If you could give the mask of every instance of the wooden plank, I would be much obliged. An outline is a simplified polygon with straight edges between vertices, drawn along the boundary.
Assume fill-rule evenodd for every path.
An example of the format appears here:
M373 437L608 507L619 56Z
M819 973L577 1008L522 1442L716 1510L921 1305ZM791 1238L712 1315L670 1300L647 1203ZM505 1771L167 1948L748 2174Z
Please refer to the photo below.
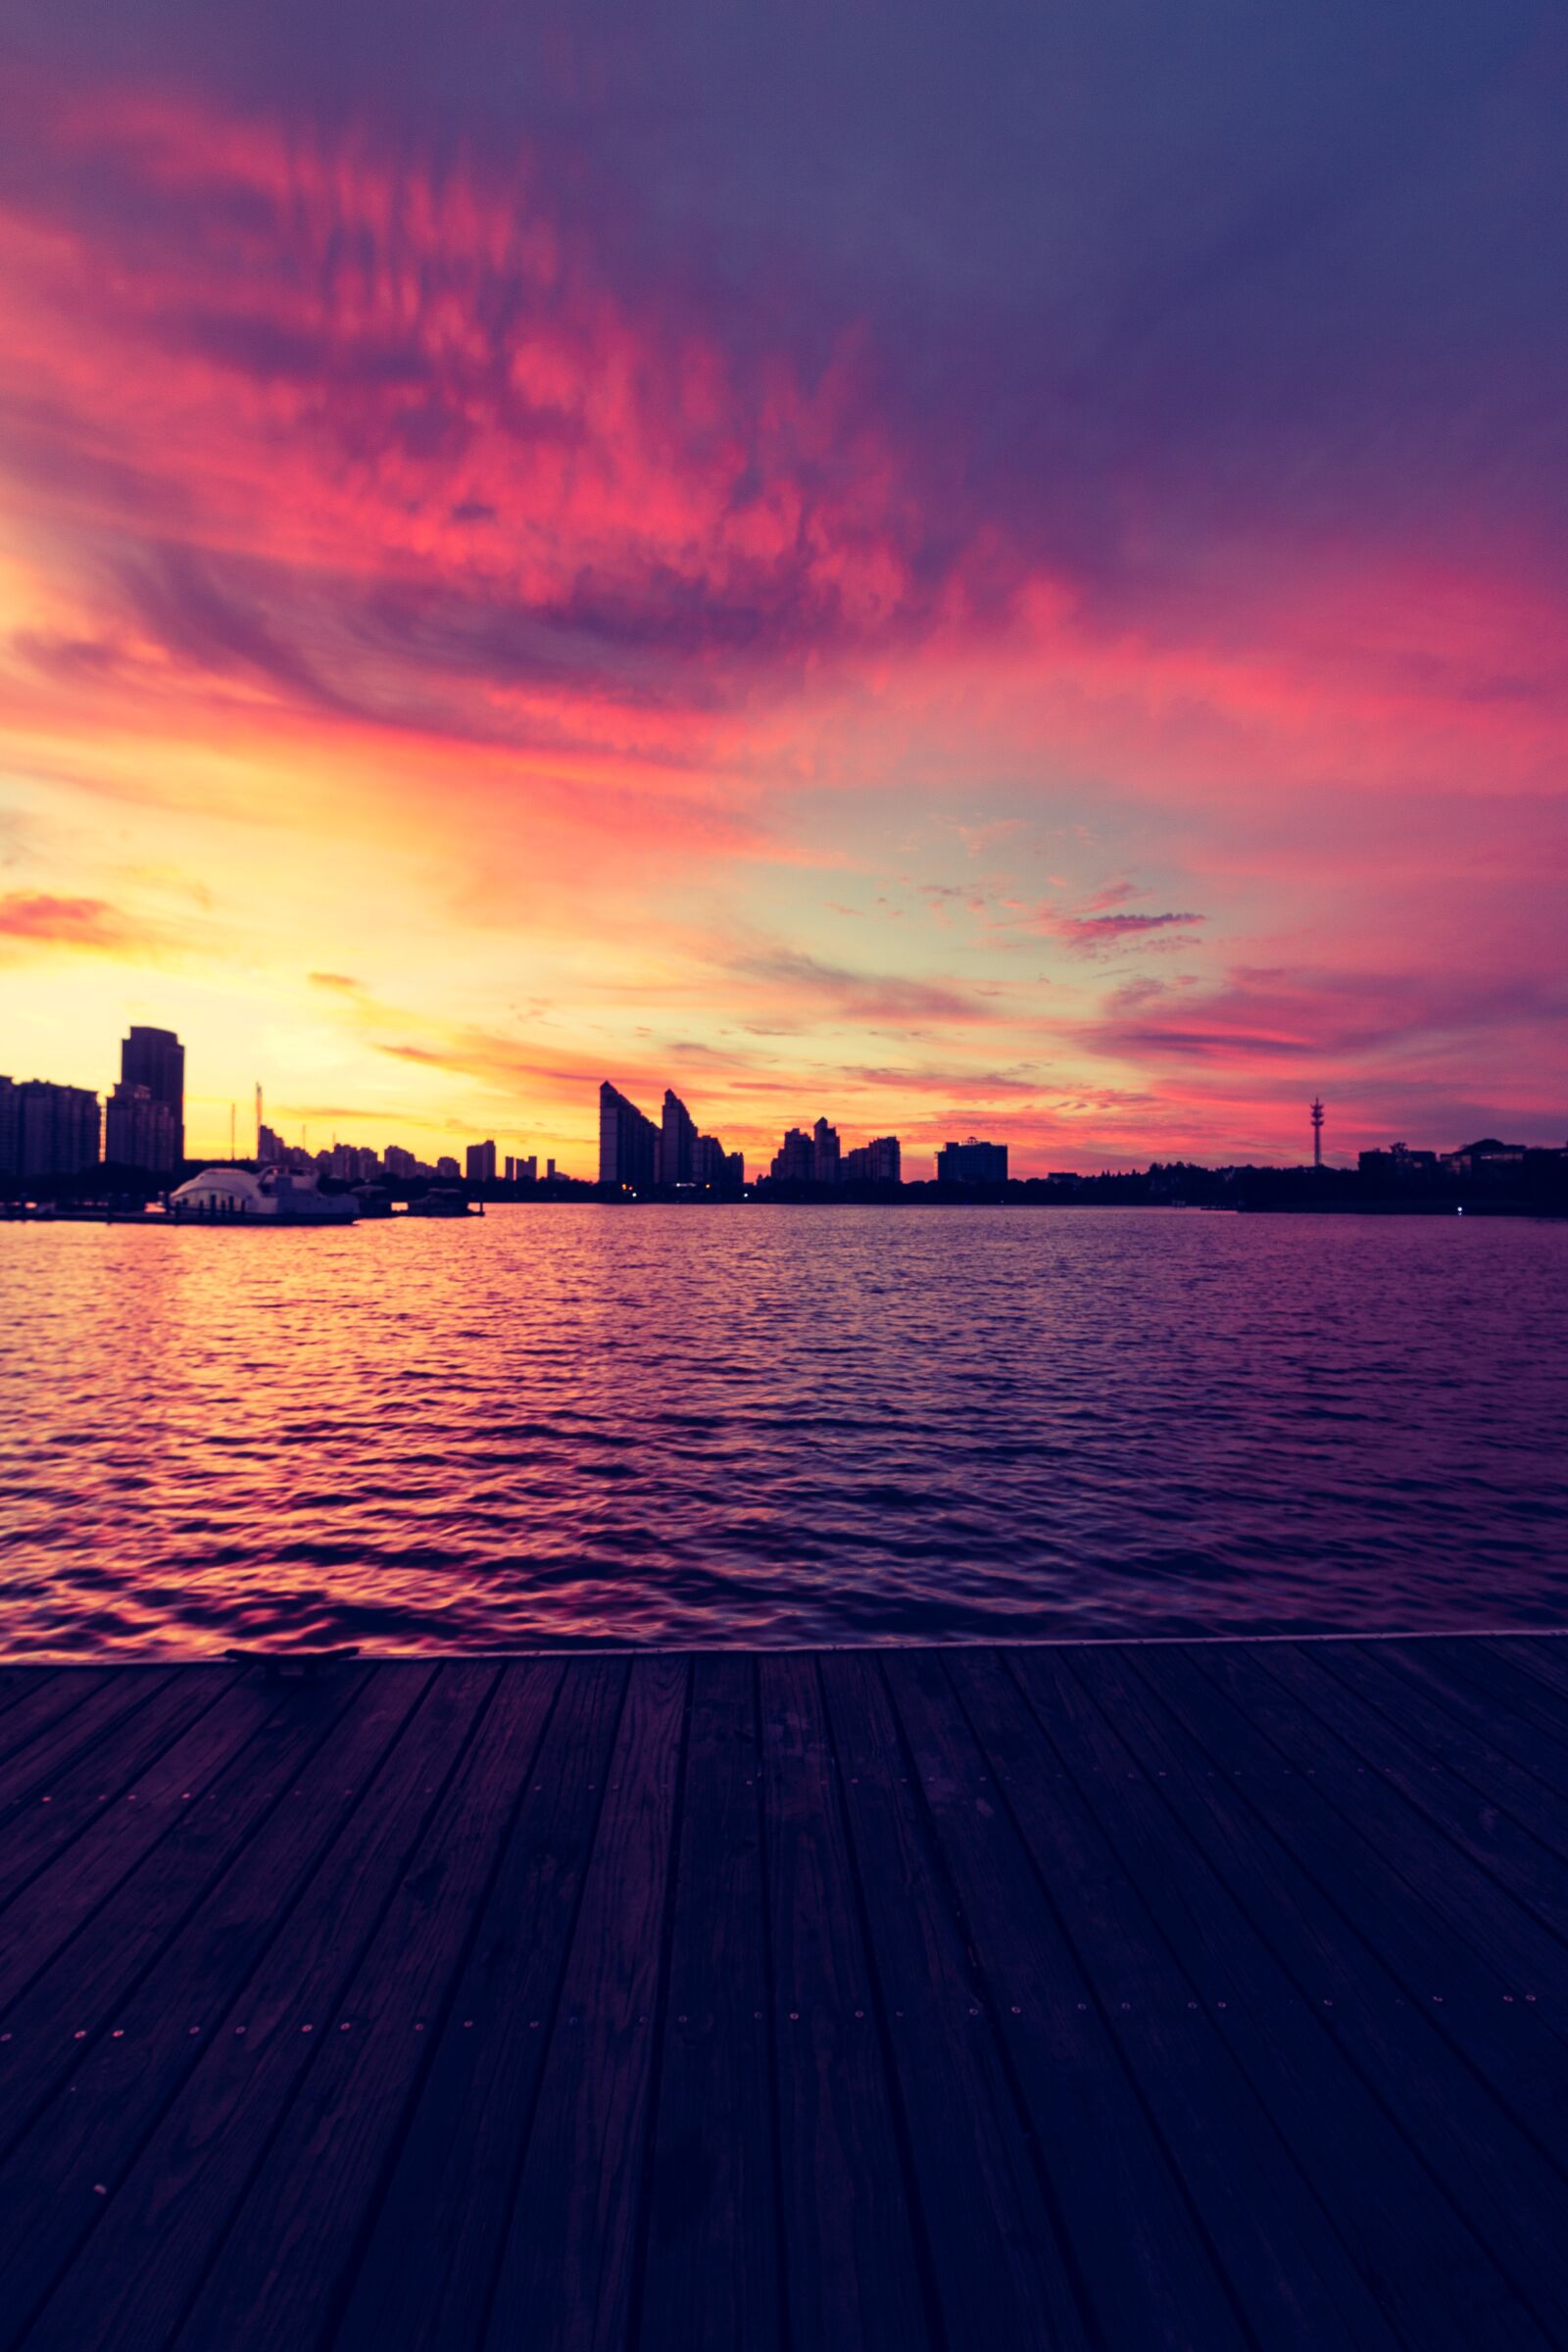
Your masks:
M0 2145L9 2149L44 2098L80 2065L84 2053L77 2036L89 2041L115 2023L137 1983L209 1890L233 1864L244 1843L289 1788L354 1693L346 1684L307 1705L285 1701L202 1799L185 1808L172 1830L98 1910L87 1917L64 1908L55 1924L61 1946L0 2018L0 2103L6 2119Z
M1141 1650L1130 1661L1208 1753L1228 1828L1266 1831L1267 1843L1246 1834L1245 1899L1296 1975L1304 1998L1330 2012L1343 2044L1473 2229L1549 2336L1568 2328L1568 2278L1562 2247L1530 2192L1541 2180L1539 2150L1489 2086L1509 2052L1537 2042L1549 2063L1556 2047L1524 2011L1503 2007L1503 1989L1494 1984L1486 2000L1450 2000L1451 1968L1434 1974L1434 1942L1442 1924L1403 1898L1388 1858L1363 1845L1349 1813L1336 1810L1297 1755L1291 1772L1209 1668L1230 1679L1237 1651L1215 1648ZM1461 2033L1488 2050L1485 2082L1454 2046ZM1364 1806L1375 1794L1375 1775L1350 1783Z
M1542 1683L1548 1691L1560 1699L1568 1695L1568 1636L1518 1636L1497 1640L1488 1645L1507 1660Z
M212 2028L149 2135L144 2129L129 2167L111 2177L84 2252L64 2277L28 2337L29 2345L138 2352L169 2342L218 2253L236 2207L322 2036L341 2021L343 1993L496 1689L500 1669L488 1664L450 1664L433 1671L411 1664L379 1667L300 1791L291 1793L246 1851L243 1880L204 1924L216 1934L151 1982L141 2015L145 2049L172 2052L179 2040L179 2002L208 1999ZM224 1929L270 1898L278 1919L275 1936L223 1973ZM162 2012L151 2006L159 1985L165 1987Z
M1090 2339L1055 2221L1046 2201L1003 2051L935 1854L929 1824L902 1754L898 1726L877 1662L862 1653L825 1654L821 1670L852 1849L863 1897L880 1998L886 2016L944 2327L952 2352L1034 2352L1035 2347L1083 2345Z
M0 1665L0 1719L6 1715L16 1700L40 1688L50 1680L57 1670L48 1666L31 1666L20 1664Z
M7 1688L3 1708L0 1712L0 1775L6 1759L35 1737L38 1731L73 1710L91 1684L91 1678L82 1670L69 1673L39 1669L26 1680L14 1679Z
M1457 1690L1389 1643L1363 1648L1337 1643L1321 1660L1322 1669L1355 1698L1344 1720L1357 1724L1366 1740L1379 1740L1379 1759L1385 1758L1377 1717L1395 1727L1396 1786L1410 1776L1419 1781L1429 1813L1435 1776L1421 1767L1421 1754L1441 1765L1445 1808L1480 1825L1484 1854L1492 1849L1491 1817L1499 1806L1544 1852L1544 1863L1559 1912L1568 1883L1568 1806L1551 1782L1510 1751L1543 1746L1494 1699ZM1322 1693L1316 1677L1302 1690ZM1332 1720L1339 1725L1342 1702L1336 1700Z
M918 2352L935 2340L921 2269L882 2020L865 1950L823 1698L813 1658L781 1653L760 1659L764 1859L768 1892L780 2171L779 2201L791 2340L797 2352Z
M623 1660L574 1660L552 1718L489 1899L333 2341L335 2352L377 2352L394 2340L402 2352L476 2344L482 2335L606 1786L629 1670Z
M418 2084L562 1684L563 1664L540 1659L509 1663L455 1779L377 1927L330 2031L320 2035L281 2122L175 2340L181 2346L272 2352L279 2343L303 2349L318 2342L396 2151L399 2127Z
M1568 1796L1568 1692L1561 1696L1503 1655L1500 1643L1475 1641L1386 1646L1392 1668L1416 1680L1475 1730L1564 1796Z
M31 1808L117 1728L172 1680L169 1670L126 1669L122 1673L74 1676L63 1690L53 1684L27 1708L25 1734L7 1754L0 1780L0 1853L6 1828L19 1818L30 1818Z
M170 2105L214 2046L234 2047L227 2022L236 1989L289 1920L291 1905L335 1831L354 1816L365 1778L373 1774L430 1679L429 1667L388 1667L368 1679L362 1697L315 1754L311 1781L289 1792L119 2013L116 2025L87 2046L75 2075L40 2114L0 2170L0 2344L15 2342L88 2232L120 2217L118 2192ZM119 2263L101 2267L97 2238L77 2269L95 2287L97 2302L69 2339L80 2344L111 2309L125 2280ZM161 2284L172 2284L175 2231L143 2242L147 2255L157 2255Z
M1050 1886L1069 1944L1173 2171L1191 2198L1208 2244L1252 2336L1271 2347L1374 2346L1393 2352L1396 2337L1206 2004L1152 1916L1129 1864L1126 1800L1092 1811L1015 1681L994 1651L964 1650L944 1659L990 1771L973 1792L999 1791L1038 1873ZM1081 2247L1087 2227L1111 2239L1113 2258L1136 2259L1139 2231L1105 2225L1102 2190L1084 2182L1088 2210L1073 2234ZM1105 2330L1112 2340L1152 2340L1109 2319ZM1157 2282L1161 2236L1151 2229L1147 2256ZM1077 2173L1082 2158L1069 2151L1067 2170ZM1184 2307L1173 2325L1193 2330ZM1047 1656L1047 1679L1060 1662Z
M1288 1742L1293 1761L1314 1764L1325 1789L1333 1773L1355 1771L1354 1824L1424 1906L1444 1921L1481 1963L1495 1973L1493 1998L1505 1989L1539 1991L1568 1983L1568 1950L1550 1915L1563 1909L1567 1877L1558 1858L1544 1850L1502 1810L1462 1782L1334 1676L1283 1643L1248 1663L1232 1658L1207 1668L1276 1742Z
M72 1930L84 1923L167 1838L200 1808L216 1779L247 1748L273 1711L274 1697L258 1686L226 1688L156 1757L136 1772L134 1798L98 1805L74 1838L54 1853L0 1913L0 2007L8 2008L45 1968Z
M162 1827L171 1819L169 1786L180 1774L159 1769L172 1747L232 1690L236 1678L230 1669L202 1670L173 1675L51 1784L48 1789L8 1824L0 1839L0 1907L9 1902L109 1807L121 1816L127 1842L136 1836L131 1816L141 1807L155 1806Z
M667 1886L676 1825L689 1669L684 1658L651 1655L633 1661L606 1803L598 1830L484 2341L495 2347L570 2345L573 2352L617 2352L626 2341L651 2094Z
M1233 1885L1210 1857L1238 1851L1227 1830L1206 1838L1193 1816L1225 1801L1206 1792L1205 1768L1151 1692L1110 1649L1088 1654L1043 1649L1011 1652L1007 1664L1050 1729L1058 1752L1183 1968L1198 2006L1245 2072L1373 2297L1423 2352L1471 2352L1479 2310L1502 2322L1510 2306L1505 2283L1341 2046L1322 2008L1308 2000L1246 1907L1246 1893L1255 1863L1243 1838ZM1366 2319L1348 2308L1343 2339L1330 2329L1322 2340L1357 2343Z
M1098 2330L1111 2341L1189 2352L1244 2344L1245 2336L1223 2277L1147 2106L1138 2094L1091 1982L1039 1880L1001 1788L973 1737L937 1651L886 1653L885 1674L977 1964L982 2000L1004 2045L1024 2099L1048 2183ZM1025 1773L1044 1769L1044 1744L1033 1725ZM1063 1854L1060 1875L1071 1878L1072 1858ZM1064 1825L1055 1820L1047 1834L1060 1840Z
M764 1885L762 1881L760 1777L754 1661L745 1655L711 1654L694 1659L683 1815L670 1936L669 1977L656 2088L638 2341L639 2352L717 2352L723 2345L774 2352L782 2340Z

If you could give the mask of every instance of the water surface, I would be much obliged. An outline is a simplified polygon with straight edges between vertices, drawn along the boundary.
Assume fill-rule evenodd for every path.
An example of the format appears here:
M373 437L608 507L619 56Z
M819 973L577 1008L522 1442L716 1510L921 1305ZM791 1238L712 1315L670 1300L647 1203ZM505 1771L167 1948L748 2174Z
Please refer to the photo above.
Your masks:
M1550 1624L1568 1613L1568 1227L1510 1220L1256 1217L1139 1210L538 1206L469 1220L368 1223L340 1234L0 1224L0 1650L11 1655L203 1654L233 1641L355 1640L389 1650L518 1647L549 1643L799 1643Z

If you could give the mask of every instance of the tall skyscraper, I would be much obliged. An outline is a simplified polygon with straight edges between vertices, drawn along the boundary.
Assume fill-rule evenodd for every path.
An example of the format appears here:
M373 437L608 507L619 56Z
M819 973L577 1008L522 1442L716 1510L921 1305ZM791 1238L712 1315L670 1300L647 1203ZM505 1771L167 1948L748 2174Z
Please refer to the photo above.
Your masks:
M20 1108L19 1090L10 1076L0 1076L0 1180L15 1177L20 1171Z
M601 1084L599 1177L601 1184L644 1189L655 1182L656 1151L662 1131L608 1081Z
M467 1146L466 1156L466 1180L471 1184L495 1183L497 1173L497 1147L493 1140Z
M185 1151L183 1108L184 1048L175 1034L160 1028L132 1025L122 1044L121 1079L125 1086L145 1086L154 1101L165 1105L171 1113L171 1142L169 1158L159 1164L159 1171L175 1169L182 1162Z
M120 1080L112 1090L104 1109L104 1156L107 1163L148 1175L172 1173L176 1165L174 1116L167 1102L156 1099L147 1085Z
M100 1154L100 1109L97 1095L84 1089L31 1079L16 1088L18 1118L17 1173L24 1178L73 1176L98 1164Z
M666 1090L663 1100L657 1177L662 1185L690 1184L696 1180L696 1163L697 1129L685 1105L672 1091Z
M802 1130L793 1128L785 1133L779 1150L774 1155L770 1165L770 1176L776 1181L795 1183L811 1182L813 1174L813 1153L812 1139Z
M819 1117L812 1131L812 1181L822 1184L835 1184L841 1180L841 1151L839 1134L824 1117Z
M893 1184L901 1183L901 1147L898 1137L883 1137L855 1148L845 1156L844 1173L847 1180Z

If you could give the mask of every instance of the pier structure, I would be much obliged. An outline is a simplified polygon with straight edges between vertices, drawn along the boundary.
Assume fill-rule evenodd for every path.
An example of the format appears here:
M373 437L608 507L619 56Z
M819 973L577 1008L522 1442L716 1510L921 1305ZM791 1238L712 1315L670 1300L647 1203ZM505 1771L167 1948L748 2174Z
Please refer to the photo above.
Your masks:
M0 1669L0 2345L37 2352L381 2352L531 2345L634 2352L1029 2352L1034 2348L1528 2347L1568 2342L1568 1643L1546 1637L351 1661L285 1682L236 1663Z

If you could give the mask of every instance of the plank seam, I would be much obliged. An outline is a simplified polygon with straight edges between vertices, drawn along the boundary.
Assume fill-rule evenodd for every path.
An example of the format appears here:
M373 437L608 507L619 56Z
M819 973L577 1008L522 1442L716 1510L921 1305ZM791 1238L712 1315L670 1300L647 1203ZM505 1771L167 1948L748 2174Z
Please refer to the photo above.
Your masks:
M191 2286L169 2330L169 2346L176 2344L225 2247L256 2180L292 2112L293 2100L310 2072L317 2048L327 2046L327 2037L322 2037L263 2139L236 2191L230 2210L201 2264L197 2265ZM365 1933L347 1958L332 1989L336 1995L349 1984L396 1896L410 1857L416 1851L456 1774L460 1771L501 1686L499 1672L474 1711L474 1717L451 1764L416 1822L400 1866ZM347 1832L369 1791L381 1778L436 1686L438 1675L434 1671L382 1755L366 1787L359 1791L353 1812L346 1814L287 1905L277 1932L291 1919ZM277 1939L274 1934L245 1979L247 1984ZM245 1989L244 1984L235 1989L235 2001ZM337 1999L323 2007L338 2007ZM223 2016L232 2014L232 2001Z
M1067 2226L1013 2057L997 2024L998 2008L980 1953L979 1943L953 1874L935 1817L924 1792L923 1780L882 1660L876 1666L928 1851L968 1956L984 2021L1018 2121L1020 2133L1088 2344L1104 2348L1105 2338L1080 2264L1072 2233Z
M626 2352L641 2352L660 2108L664 2073L664 2045L668 2012L676 1905L686 1813L688 1757L695 1690L690 1654L686 1654L682 1716L671 1814L670 1839L661 1929L659 1971L652 2024L654 2060L651 2068L643 2145L638 2170L637 2206L625 2334Z
M818 1659L812 1663L821 1714L827 1740L831 1781L852 1887L888 2098L889 2112L899 2158L918 2279L933 2352L947 2352L948 2336L929 2235L929 2225L919 2190L912 2136L898 2073L881 1971L878 1963L860 1859L845 1793L846 1776L839 1748L837 1729Z
M1295 1983L1301 1997L1359 2077L1366 2091L1431 2181L1434 2189L1538 2325L1547 2341L1554 2340L1555 2324L1539 2310L1528 2288L1521 2284L1509 2263L1496 2251L1477 2221L1463 2212L1439 2174L1433 2168L1419 2142L1356 2060L1350 2045L1314 2004L1311 1989L1255 1920L1253 1930L1273 1953L1280 1970ZM1387 1979L1406 1997L1411 2016L1418 2017L1515 2129L1520 2131L1555 2174L1558 2169L1503 2102L1495 2089L1442 2030L1425 2003L1392 1963L1384 1960L1370 1943L1358 1923L1345 1911L1302 1858L1293 1853L1290 1857L1359 1946L1374 1973ZM1283 1845L1282 1838L1242 1783L1234 1783L1226 1772L1223 1785L1233 1788L1269 1840ZM1179 1711L1168 1707L1160 1693L1153 1693L1162 1711L1171 1713L1195 1747L1212 1760L1217 1772L1225 1772L1219 1759ZM1219 1872L1240 1909L1249 1909L1228 1871ZM1282 1755L1277 1743L1253 1725L1258 1737ZM1380 1856L1372 1849L1380 1867L1385 1867Z
M199 2066L208 2048L217 2044L218 2036L216 2032L209 2041L205 2039L182 2071L172 2070L173 2078L163 2099L127 2157L121 2179L129 2179L146 2148L154 2138ZM90 2242L92 2231L106 2208L95 2208L84 2230L28 2314L23 2336L34 2326L71 2269ZM344 1821L291 1898L282 1908L253 1962L251 1972L263 1965L268 1953L286 1927L312 1880L352 1815ZM433 1672L376 1765L375 1772L379 1772L398 1745L435 1680ZM318 1749L345 1719L349 1711L346 1705L326 1726L321 1738L301 1760L301 1768L318 1753ZM242 1847L230 1859L204 1892L202 1901L220 1887L223 1881L244 1856ZM220 2022L226 2022L238 1993L244 1989L242 1984L229 1995L220 1996ZM140 1988L170 1946L166 1943L138 1978L133 1990ZM268 1810L265 1818L270 1821L291 1792L286 1787ZM356 1687L354 1696L368 1688L369 1677ZM174 2332L182 2326L189 2304L182 2308Z

